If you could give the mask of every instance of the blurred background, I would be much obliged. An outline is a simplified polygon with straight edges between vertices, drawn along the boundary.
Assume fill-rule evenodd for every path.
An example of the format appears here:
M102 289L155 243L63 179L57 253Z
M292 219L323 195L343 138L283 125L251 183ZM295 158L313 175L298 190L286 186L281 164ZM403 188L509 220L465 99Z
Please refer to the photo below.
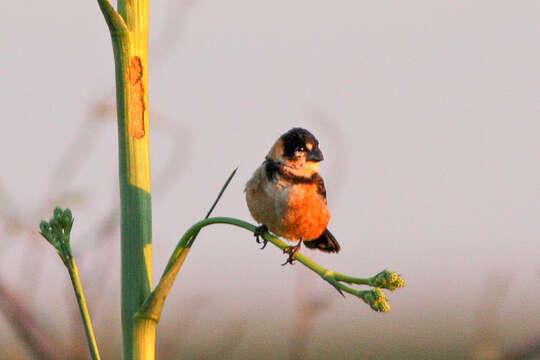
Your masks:
M396 2L340 1L248 1L170 0L151 3L150 95L153 196L154 277L157 281L175 244L186 229L204 216L226 178L237 165L239 171L213 214L250 220L242 188L278 136L296 125L308 128L318 137L326 160L321 164L333 217L329 227L343 247L337 256L304 250L324 267L365 278L387 268L398 272L408 281L406 287L388 295L392 311L380 315L352 296L343 299L328 284L300 265L280 267L286 256L271 245L261 252L250 233L228 225L208 227L201 233L170 294L158 331L158 359L540 359L540 100L539 1L418 1ZM51 246L38 235L39 220L49 218L55 205L71 208L76 218L71 240L104 359L120 359L119 236L117 148L114 94L114 65L109 33L95 1L2 1L0 23L3 136L0 147L0 359L89 359L86 342L67 272Z

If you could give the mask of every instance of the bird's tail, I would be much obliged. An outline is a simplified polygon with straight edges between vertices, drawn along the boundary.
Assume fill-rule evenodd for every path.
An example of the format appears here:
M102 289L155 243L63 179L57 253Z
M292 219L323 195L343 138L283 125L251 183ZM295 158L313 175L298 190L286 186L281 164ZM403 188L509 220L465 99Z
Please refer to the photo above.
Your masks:
M325 252L336 253L340 251L340 246L334 236L330 233L327 228L320 237L314 240L306 241L303 242L306 247L313 249L318 249Z

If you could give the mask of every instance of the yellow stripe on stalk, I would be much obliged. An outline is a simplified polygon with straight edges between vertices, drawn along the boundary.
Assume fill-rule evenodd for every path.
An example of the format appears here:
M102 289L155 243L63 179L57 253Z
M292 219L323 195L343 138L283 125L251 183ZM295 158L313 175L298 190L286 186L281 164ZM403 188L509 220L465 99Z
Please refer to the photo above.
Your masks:
M136 139L128 133L127 136L128 148L129 146L128 159L129 163L128 166L129 172L128 183L151 194L150 161L140 161L141 158L149 158L149 148L148 141L149 143L148 130L146 133L141 139ZM137 164L137 166L132 166L133 164Z

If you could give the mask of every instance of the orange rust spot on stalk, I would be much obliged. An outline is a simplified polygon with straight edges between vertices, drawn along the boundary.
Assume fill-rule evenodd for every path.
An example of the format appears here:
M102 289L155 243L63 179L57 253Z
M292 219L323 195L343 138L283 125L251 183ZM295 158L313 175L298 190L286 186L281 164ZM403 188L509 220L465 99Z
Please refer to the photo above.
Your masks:
M128 76L130 91L129 101L130 105L129 120L128 130L131 135L137 139L141 139L145 135L144 122L144 113L145 109L144 98L143 69L141 59L137 56L133 56L130 61Z

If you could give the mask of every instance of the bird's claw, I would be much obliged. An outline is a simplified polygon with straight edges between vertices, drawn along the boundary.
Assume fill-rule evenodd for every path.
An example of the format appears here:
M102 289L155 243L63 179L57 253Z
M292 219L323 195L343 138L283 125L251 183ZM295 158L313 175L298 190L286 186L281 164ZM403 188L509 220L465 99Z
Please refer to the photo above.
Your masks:
M282 264L280 265L284 266L288 264L294 265L294 260L295 262L294 256L293 254L289 254L289 256L286 261Z
M295 258L295 254L297 253L301 246L301 241L298 241L300 242L296 245L292 246L288 246L283 249L283 253L285 253L290 254L285 262L286 263L281 264L282 266L286 266L284 265L289 264L294 265Z
M261 225L255 229L254 234L257 243L260 244L262 243L262 247L260 248L261 250L265 248L267 244L268 240L267 240L263 237L264 233L268 232L268 229L266 225ZM262 240L260 238L261 236Z

